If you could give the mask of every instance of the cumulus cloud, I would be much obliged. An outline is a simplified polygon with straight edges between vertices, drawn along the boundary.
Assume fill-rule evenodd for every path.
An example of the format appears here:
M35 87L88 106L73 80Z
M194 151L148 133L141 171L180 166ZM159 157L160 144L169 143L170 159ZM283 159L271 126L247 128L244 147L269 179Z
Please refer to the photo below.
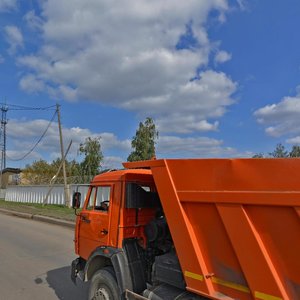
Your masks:
M22 89L29 92L40 92L44 90L45 88L45 84L42 80L38 79L35 75L31 74L29 74L27 75L22 77L19 83L19 85L21 88Z
M15 54L16 50L23 47L23 36L19 28L15 26L5 26L4 29L6 37L6 41L8 42L9 46L8 52L12 55Z
M237 151L230 147L223 147L223 141L211 138L203 137L188 137L168 136L164 136L159 138L159 142L157 148L157 152L159 156L166 157L166 156L170 157L174 156L179 157L222 157L237 156Z
M267 105L255 111L254 115L259 123L266 126L265 132L270 136L279 137L288 134L300 134L300 93L294 97L286 97L276 104Z
M235 149L224 146L223 141L218 139L203 137L187 137L169 136L168 135L159 137L156 147L157 158L170 157L223 157L250 156L245 153L244 154L238 153ZM75 127L69 128L63 127L63 131L65 150L71 140L73 143L68 155L69 160L73 159L80 161L81 159L78 152L79 145L88 137L94 138L101 137L100 141L104 157L103 168L122 168L121 162L126 161L128 155L131 151L131 141L127 139L121 140L114 133L106 132L93 132L86 128ZM49 124L48 120L41 119L31 120L20 120L12 119L8 122L7 129L7 133L9 144L7 153L10 160L19 159L29 152L38 140ZM29 163L35 160L43 158L50 161L60 156L60 145L57 122L53 122L43 139L27 158ZM111 155L111 153L117 153L117 155Z
M229 53L225 51L218 51L215 56L214 61L215 59L215 63L223 63L229 61L232 57L233 56Z
M16 8L17 4L17 0L0 0L0 12L7 11L11 10Z
M124 162L124 158L115 156L107 156L106 158L105 156L102 165L102 169L118 169L122 168L122 163Z
M39 139L49 124L49 121L43 119L29 120L19 120L11 119L7 126L7 134L9 138L11 146L14 150L9 150L9 156L13 159L17 159L28 153ZM95 138L96 137L101 137L101 142L102 150L105 152L111 149L122 151L130 152L130 140L120 140L112 133L102 132L104 133L96 133L92 132L88 129L76 127L71 128L63 128L63 133L65 148L72 139L72 147L69 153L69 158L71 159L78 158L78 150L80 143L84 142L87 137ZM53 158L60 156L60 144L58 130L58 124L54 121L44 137L28 158L33 159L37 157L42 157L44 152Z
M227 0L188 0L184 1L162 0L89 1L89 5L79 0L66 1L56 0L42 1L42 18L31 11L24 18L33 26L42 29L44 43L37 52L18 58L19 66L27 68L29 72L20 80L20 86L24 91L33 92L35 87L38 93L42 89L53 97L74 101L83 99L95 101L134 111L141 116L149 115L157 119L161 132L185 132L217 130L218 120L226 111L226 107L233 103L232 96L236 89L236 84L225 74L209 70L198 73L198 70L207 66L212 47L205 26L209 13L213 10L223 16L228 9ZM179 49L178 44L186 35L192 35L195 42L192 48L182 42ZM223 62L229 59L230 54L221 50L216 61Z

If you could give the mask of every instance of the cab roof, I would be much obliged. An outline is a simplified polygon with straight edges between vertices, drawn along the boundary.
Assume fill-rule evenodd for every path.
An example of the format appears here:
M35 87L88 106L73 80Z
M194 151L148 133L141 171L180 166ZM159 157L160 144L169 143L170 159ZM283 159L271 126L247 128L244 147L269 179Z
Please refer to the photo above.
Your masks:
M109 171L95 176L92 181L92 183L101 181L119 181L124 180L127 178L131 178L148 177L150 180L152 174L151 170L147 169L125 169L123 170Z

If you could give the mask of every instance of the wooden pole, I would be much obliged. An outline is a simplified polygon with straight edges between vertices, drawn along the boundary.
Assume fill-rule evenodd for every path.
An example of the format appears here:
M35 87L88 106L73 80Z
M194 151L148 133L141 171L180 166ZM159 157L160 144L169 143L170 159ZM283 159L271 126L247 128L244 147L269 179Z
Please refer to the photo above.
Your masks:
M64 183L64 191L65 201L65 205L69 207L70 205L70 192L69 187L67 183L66 168L65 163L65 159L63 141L62 132L60 116L60 106L57 102L56 106L57 110L58 123L60 142L61 154L62 164Z

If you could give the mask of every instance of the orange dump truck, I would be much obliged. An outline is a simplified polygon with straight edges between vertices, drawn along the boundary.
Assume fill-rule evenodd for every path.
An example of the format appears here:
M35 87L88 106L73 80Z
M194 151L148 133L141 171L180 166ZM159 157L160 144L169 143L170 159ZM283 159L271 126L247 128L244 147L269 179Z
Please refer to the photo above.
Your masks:
M75 250L79 257L72 262L72 279L90 280L88 299L150 299L157 300L180 299L237 299L246 300L251 299L274 300L300 299L300 159L166 159L129 163L125 163L126 170L109 172L96 176L92 182L82 210L77 218L75 237ZM80 206L80 193L75 193L72 204L75 208Z

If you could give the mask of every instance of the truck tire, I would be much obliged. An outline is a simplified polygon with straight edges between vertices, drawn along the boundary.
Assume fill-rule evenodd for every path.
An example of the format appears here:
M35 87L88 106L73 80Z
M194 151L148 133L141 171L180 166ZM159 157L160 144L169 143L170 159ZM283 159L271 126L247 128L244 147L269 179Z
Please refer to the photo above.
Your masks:
M118 300L120 299L120 295L119 288L116 281L113 268L109 267L106 267L98 271L93 275L89 288L89 294L88 299L91 300Z

